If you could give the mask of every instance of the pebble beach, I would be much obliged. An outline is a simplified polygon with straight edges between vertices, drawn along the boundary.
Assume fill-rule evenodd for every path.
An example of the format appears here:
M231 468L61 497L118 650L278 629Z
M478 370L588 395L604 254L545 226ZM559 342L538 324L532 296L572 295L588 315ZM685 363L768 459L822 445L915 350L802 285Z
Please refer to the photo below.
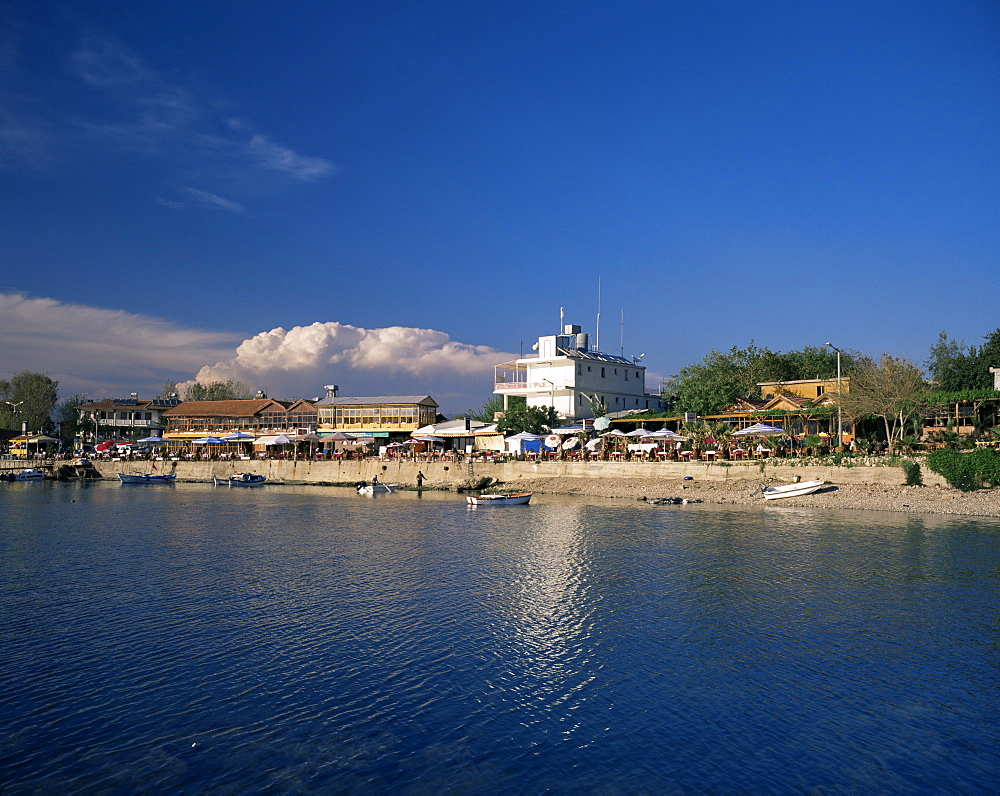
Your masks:
M759 484L755 481L713 482L633 478L577 478L561 476L520 479L516 482L517 489L541 493L583 495L596 497L650 500L672 497L707 503L726 504L810 507L815 508L1000 517L1000 490L981 490L974 492L963 492L949 487L931 486L921 487L847 484L843 485L829 484L813 494L770 501L751 494Z

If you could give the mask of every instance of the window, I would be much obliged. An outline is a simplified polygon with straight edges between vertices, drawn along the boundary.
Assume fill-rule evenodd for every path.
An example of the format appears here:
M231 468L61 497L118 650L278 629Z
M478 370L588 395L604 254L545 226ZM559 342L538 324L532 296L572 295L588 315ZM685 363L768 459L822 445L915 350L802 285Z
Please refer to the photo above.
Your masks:
M822 386L817 386L816 389L816 396L818 397L823 395L824 393L825 388Z
M601 369L601 377L604 378L605 378L606 375L604 366Z

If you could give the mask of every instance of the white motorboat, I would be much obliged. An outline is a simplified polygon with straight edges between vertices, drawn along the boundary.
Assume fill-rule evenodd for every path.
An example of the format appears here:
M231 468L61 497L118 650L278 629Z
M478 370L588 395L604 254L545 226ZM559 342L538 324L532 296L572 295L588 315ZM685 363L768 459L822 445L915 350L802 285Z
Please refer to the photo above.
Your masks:
M26 481L45 480L45 474L41 469L35 468L26 468L10 476L12 481Z
M215 477L213 480L216 486L243 487L250 487L263 485L267 481L267 477L263 475L250 473L236 473L227 479Z
M369 496L380 494L392 493L400 486L397 484L385 484L381 483L371 484L359 485L357 490L359 494Z
M134 474L116 473L122 484L142 484L173 483L176 478L176 474L165 474L161 475L145 474Z
M815 492L826 483L822 480L813 480L778 486L768 486L761 484L753 494L762 494L765 499L769 500L806 495Z
M522 505L528 503L533 494L532 492L524 492L520 493L509 493L483 494L476 496L471 495L467 496L467 501L468 505L476 506L483 505L499 506L504 505Z

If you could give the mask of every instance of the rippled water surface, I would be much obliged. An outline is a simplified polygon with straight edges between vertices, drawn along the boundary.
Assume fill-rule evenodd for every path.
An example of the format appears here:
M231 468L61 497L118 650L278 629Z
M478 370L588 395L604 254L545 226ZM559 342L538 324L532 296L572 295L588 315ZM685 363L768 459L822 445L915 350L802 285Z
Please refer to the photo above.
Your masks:
M0 484L0 792L323 792L482 793L993 792L1000 776L1000 627L1000 529L994 520L760 508L669 506L537 496L530 506L469 509L452 493L406 493L365 499L344 488L291 487L233 490L197 485L46 484Z

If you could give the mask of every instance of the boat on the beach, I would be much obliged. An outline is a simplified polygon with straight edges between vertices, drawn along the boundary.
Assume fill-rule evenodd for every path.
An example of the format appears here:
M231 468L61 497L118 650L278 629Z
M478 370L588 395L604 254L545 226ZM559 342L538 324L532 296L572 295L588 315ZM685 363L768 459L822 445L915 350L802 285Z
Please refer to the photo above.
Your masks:
M44 480L46 476L42 470L37 468L26 468L9 476L12 481L27 481Z
M118 473L116 474L122 484L152 484L173 483L176 478L176 474L151 475L153 474L134 474Z
M510 493L482 494L477 496L467 495L467 501L468 505L476 506L483 505L499 506L512 505L522 505L528 503L533 494L532 492L522 492L520 493Z
M778 486L767 486L762 483L753 494L761 494L765 499L769 500L806 495L814 492L824 485L824 480L813 480Z
M392 493L398 488L399 484L385 484L381 483L371 484L366 484L360 485L356 488L359 494L369 496L377 494L383 494Z
M263 484L267 481L267 477L263 475L250 473L236 473L227 479L215 477L213 482L217 486L227 485L231 487L246 487L259 486Z

